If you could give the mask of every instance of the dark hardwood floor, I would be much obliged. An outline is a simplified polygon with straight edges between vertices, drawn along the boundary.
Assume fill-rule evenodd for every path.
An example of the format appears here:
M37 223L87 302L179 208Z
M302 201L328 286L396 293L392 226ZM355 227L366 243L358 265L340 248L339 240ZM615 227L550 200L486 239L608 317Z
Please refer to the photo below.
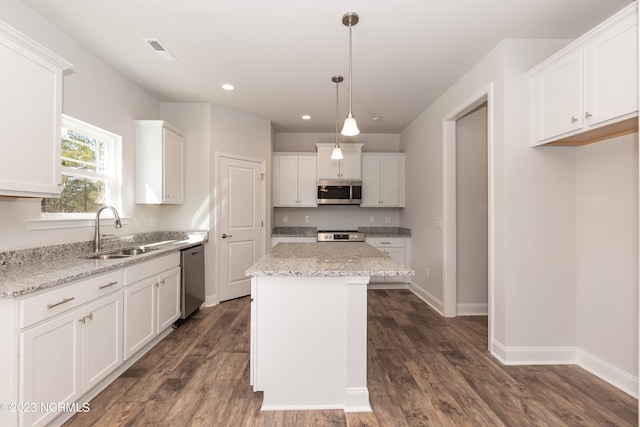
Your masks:
M638 401L576 366L502 366L487 351L487 317L442 318L408 290L373 290L369 292L368 349L368 383L373 413L345 413L341 411L292 411L260 412L262 393L253 393L249 383L249 297L237 299L200 311L162 341L92 401L89 412L77 414L65 426L78 426L385 426L636 426L638 421Z

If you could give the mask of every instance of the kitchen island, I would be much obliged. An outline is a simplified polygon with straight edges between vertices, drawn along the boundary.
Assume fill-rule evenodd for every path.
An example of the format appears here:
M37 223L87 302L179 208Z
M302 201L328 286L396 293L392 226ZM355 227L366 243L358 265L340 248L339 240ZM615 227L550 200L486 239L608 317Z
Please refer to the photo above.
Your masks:
M411 269L365 243L341 242L337 243L280 243L245 272L252 277L251 330L251 367L250 380L255 391L264 391L262 410L291 410L342 409L346 412L371 412L367 384L367 285L371 276L407 276L415 274Z

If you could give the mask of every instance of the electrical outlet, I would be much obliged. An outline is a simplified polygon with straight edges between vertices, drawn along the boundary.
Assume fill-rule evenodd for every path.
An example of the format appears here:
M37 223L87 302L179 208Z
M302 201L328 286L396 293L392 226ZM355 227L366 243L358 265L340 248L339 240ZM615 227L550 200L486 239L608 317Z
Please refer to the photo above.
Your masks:
M309 217L307 214L305 217L305 223L309 223Z
M427 280L428 279L430 279L430 270L429 268L425 268L425 272Z
M134 222L134 227L136 228L140 228L141 224L140 219L141 218L135 217Z
M371 215L369 219L371 221L369 222L373 224L375 220L373 215Z
M154 217L150 217L149 220L149 226L152 227L156 225L156 218Z
M436 217L435 222L437 228L443 228L443 221L442 217Z
M283 216L283 223L288 223L288 216Z
M385 220L386 224L390 224L391 223L391 219L390 216L386 216Z

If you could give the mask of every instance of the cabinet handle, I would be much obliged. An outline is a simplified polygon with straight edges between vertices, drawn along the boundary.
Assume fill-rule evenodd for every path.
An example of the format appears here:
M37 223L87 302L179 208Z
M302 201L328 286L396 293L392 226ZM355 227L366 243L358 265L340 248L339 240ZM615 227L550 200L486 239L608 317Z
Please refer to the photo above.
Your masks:
M578 120L576 117L572 116L571 119L571 123L576 123Z
M115 282L111 282L107 284L103 285L99 285L98 288L98 289L102 289L118 284L118 283L116 280Z
M163 279L159 282L164 285L165 283L165 279Z
M388 245L392 243L390 242L382 241L384 242L380 242L380 244L384 244Z
M590 112L585 112L585 119L590 119L588 118L592 117L592 114L588 113Z
M78 320L78 321L84 324L85 324L86 320L86 316L81 318Z
M49 309L53 308L60 305L71 301L75 299L75 297L71 297L69 298L65 298L61 301L53 304L48 304L47 307Z
M84 317L88 318L90 320L94 319L93 318L93 313L91 313L93 312L89 313L90 314Z

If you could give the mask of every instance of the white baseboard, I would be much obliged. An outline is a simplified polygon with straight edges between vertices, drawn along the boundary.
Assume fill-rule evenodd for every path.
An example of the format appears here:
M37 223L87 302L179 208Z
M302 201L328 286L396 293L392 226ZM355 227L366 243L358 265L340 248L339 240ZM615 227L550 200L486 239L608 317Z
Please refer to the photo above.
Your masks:
M367 387L348 387L346 394L346 401L344 409L344 412L373 412L369 402L369 393Z
M638 378L583 350L576 347L506 347L494 340L491 346L491 353L502 363L506 365L576 365L582 368L633 397L638 399Z
M616 387L633 397L638 398L638 389L639 385L638 378L585 351L578 349L576 350L577 362L579 366Z
M497 350L495 355L504 365L549 365L554 364L558 365L569 364L576 364L576 351L575 347L505 347L500 343L494 340L492 344L492 349Z
M205 301L201 306L201 308L207 307L211 307L217 305L219 302L216 294L212 295L209 295L205 297Z
M367 285L368 289L386 289L390 290L403 289L408 289L410 284L406 283L386 283L382 282L384 283L370 283Z
M473 316L488 315L488 303L461 303L456 305L456 316Z
M412 281L409 285L409 289L417 296L433 309L440 314L444 316L443 305L442 301L438 299L426 291L415 284Z

